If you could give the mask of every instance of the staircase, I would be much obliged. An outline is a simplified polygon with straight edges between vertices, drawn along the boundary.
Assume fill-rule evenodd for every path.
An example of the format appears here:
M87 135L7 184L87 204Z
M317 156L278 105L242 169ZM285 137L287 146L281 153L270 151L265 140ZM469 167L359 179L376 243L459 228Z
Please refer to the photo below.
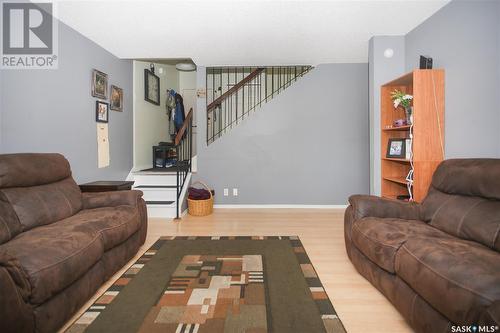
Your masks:
M312 66L279 66L277 67L211 67L207 68L206 82L207 92L207 145L212 143L246 118L252 112L278 95L294 82L311 70Z
M162 168L154 167L149 169L133 172L129 175L128 180L134 180L134 189L143 191L143 197L147 205L148 217L163 218L174 218L178 219L182 214L188 187L191 179L192 151L192 128L193 110L191 109L186 117L183 125L176 135L174 142L162 147L175 148L177 159L176 163L172 167ZM155 158L153 158L152 166L155 166Z
M177 186L177 171L173 169L172 170L160 171L151 170L140 171L133 173L134 184L133 189L140 190L143 192L143 198L146 202L148 211L148 216L158 218L176 218L182 215L182 202L184 201L186 189L190 181L191 173L188 173L183 186ZM178 203L178 192L180 192Z

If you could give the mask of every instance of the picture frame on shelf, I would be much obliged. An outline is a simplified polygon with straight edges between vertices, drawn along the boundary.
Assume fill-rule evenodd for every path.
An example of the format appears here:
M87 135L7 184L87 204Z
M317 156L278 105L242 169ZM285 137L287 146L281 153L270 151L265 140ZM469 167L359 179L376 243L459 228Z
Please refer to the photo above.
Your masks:
M123 110L123 89L118 87L114 85L111 85L110 100L110 109L116 111L122 112Z
M108 75L105 73L95 69L93 69L92 73L91 88L91 92L92 96L97 98L106 100L108 96Z
M101 101L96 101L96 122L103 123L108 123L109 119L109 103Z
M145 94L145 100L151 103L156 105L160 105L160 80L159 76L155 75L151 70L145 68L144 72Z
M406 157L406 138L389 138L388 143L386 157L389 158L398 158L405 159Z

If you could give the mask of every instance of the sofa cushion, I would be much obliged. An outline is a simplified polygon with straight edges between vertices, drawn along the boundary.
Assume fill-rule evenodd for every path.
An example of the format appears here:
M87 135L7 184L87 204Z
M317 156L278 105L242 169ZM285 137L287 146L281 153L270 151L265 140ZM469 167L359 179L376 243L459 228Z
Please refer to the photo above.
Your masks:
M468 240L473 240L493 249L500 252L500 200L495 200L487 199L475 196L464 196L446 193L439 191L435 188L431 187L427 196L422 205L422 219L428 222L435 227L457 237Z
M19 187L24 187L42 185L52 183L67 178L71 176L71 171L69 163L61 154L45 153L23 153L19 154L6 154L0 155L0 188Z
M39 227L23 233L10 241L0 246L0 266L7 267L10 274L18 279L23 278L27 280L21 282L30 286L26 300L32 304L40 304L65 288L82 276L103 256L104 248L100 234L96 232L92 233L85 230L80 231L74 225L60 226L58 222L50 225Z
M440 163L432 178L432 186L439 191L444 193L467 196L476 196L496 200L500 200L500 159L450 159Z
M492 304L500 299L500 254L477 243L456 238L433 238L419 237L413 239L409 239L401 247L396 256L396 273L414 290L420 295L432 306L452 321L458 324L467 324L481 322L486 318L491 317L489 309Z
M391 218L383 218L367 217L354 222L352 230L352 240L356 247L366 256L380 267L391 273L395 273L395 256L400 247L409 239L419 235L430 237L450 237L439 230L432 227L421 221L413 220L406 220Z
M82 208L82 197L81 192L78 186L72 178L70 177L53 183L42 185L27 187L17 187L1 189L2 197L11 205L21 223L23 232L31 229L35 227L52 223L76 214Z
M9 272L19 278L26 277L28 283L31 287L28 299L33 305L42 303L68 286L79 278L98 261L100 260L104 252L124 242L140 228L139 211L133 206L119 206L114 207L84 210L75 215L56 223L36 228L21 234L9 242L0 246L0 265L8 267Z
M101 237L104 247L105 252L125 241L140 228L140 221L139 212L137 208L133 206L121 205L121 206L90 209L82 210L77 214L57 223L59 226L72 226L74 231L92 234L99 233Z

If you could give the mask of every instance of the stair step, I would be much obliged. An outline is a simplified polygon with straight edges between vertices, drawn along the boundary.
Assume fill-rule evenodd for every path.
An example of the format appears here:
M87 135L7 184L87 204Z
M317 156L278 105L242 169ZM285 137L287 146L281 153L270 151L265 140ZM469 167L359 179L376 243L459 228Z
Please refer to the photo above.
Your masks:
M174 201L146 201L146 204L149 205L170 205L174 203Z
M174 189L178 187L175 185L140 185L133 188L138 189L157 189L172 188Z
M175 205L165 206L167 205L148 205L148 217L153 218L175 218L176 216L176 209Z
M139 173L173 173L177 172L178 169L182 171L186 171L189 169L189 165L185 162L181 161L178 166L174 166L163 168L158 167L146 169L139 171Z
M177 189L176 187L168 188L160 188L156 187L154 188L144 188L140 189L143 193L143 199L147 202L155 202L172 201L176 201Z
M175 173L151 173L147 174L143 173L136 173L133 175L135 182L135 188L142 186L159 186L163 187L174 186L174 189L177 184L177 178ZM154 188L149 188L152 189Z

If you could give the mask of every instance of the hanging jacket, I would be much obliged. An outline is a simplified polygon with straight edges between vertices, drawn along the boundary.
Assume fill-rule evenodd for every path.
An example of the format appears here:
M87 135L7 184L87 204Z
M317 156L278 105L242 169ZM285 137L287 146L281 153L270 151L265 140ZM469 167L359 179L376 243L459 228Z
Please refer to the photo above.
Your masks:
M169 135L173 138L175 135L177 131L176 132L176 127L174 122L176 105L175 98L176 92L172 89L168 90L167 91L167 97L166 106L169 123Z
M183 100L182 96L176 92L175 97L176 105L174 119L175 126L176 132L178 132L182 126L184 122L185 118Z
M169 121L169 134L173 137L175 137L176 133L176 127L174 122L175 114L175 107L172 111L171 117Z
M172 115L172 110L174 110L176 105L175 98L175 96L176 92L172 89L168 90L167 90L166 109L169 120L171 119Z

